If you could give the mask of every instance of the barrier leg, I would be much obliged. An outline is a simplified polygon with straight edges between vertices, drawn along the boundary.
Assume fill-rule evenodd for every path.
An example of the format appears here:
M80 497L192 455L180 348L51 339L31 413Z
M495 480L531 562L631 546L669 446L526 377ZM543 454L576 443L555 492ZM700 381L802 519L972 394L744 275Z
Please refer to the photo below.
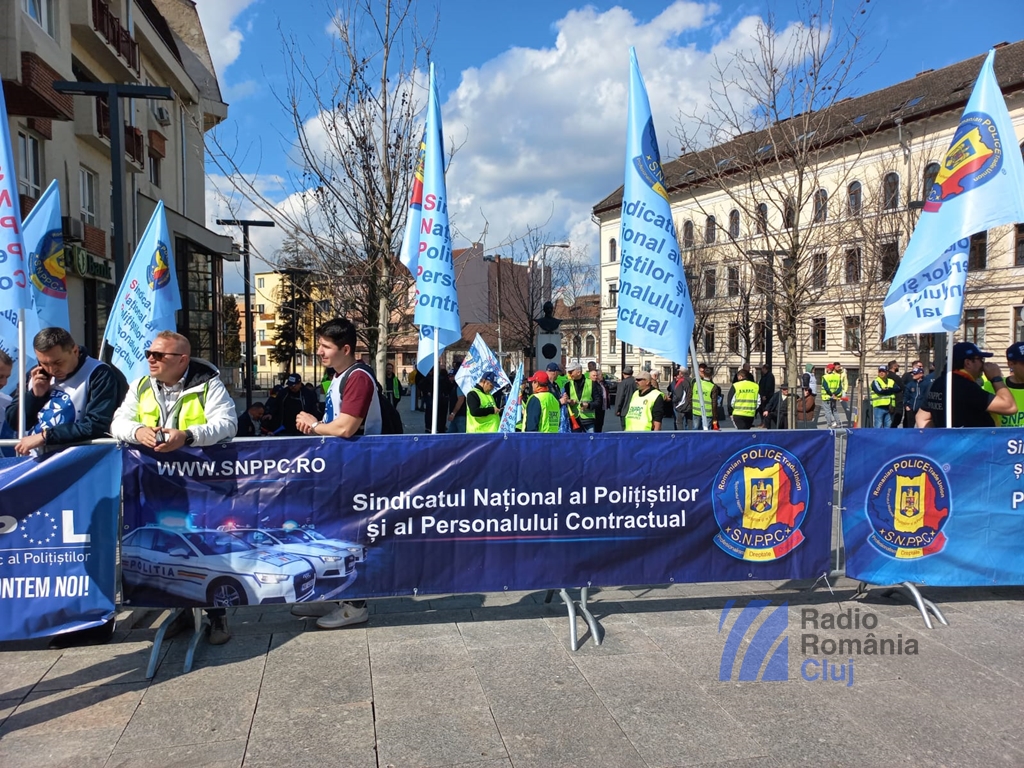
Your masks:
M564 588L559 591L560 596L567 608L569 621L570 637L570 642L571 650L575 652L578 648L578 644L576 622L576 614L575 603Z
M544 603L547 604L551 602L556 591L557 590L549 589L546 593L545 600L544 598Z
M938 620L942 625L948 626L949 624L937 606L933 602L922 596L922 601L928 609Z
M581 590L581 595L579 607L587 622L590 629L591 635L594 639L595 645L600 646L603 640L603 630L597 620L589 610L587 602L589 595L589 587L583 587Z
M206 627L210 623L203 609L199 608L193 608L194 616L195 631L189 643L184 662L183 673L190 672L193 664L194 656L198 644L204 633Z
M922 597L915 585L910 582L903 582L900 586L911 596L918 608L925 624L928 629L932 629L933 625L930 619Z
M174 610L166 620L160 626L156 634L150 656L145 677L148 680L154 677L157 664L162 643L168 629L181 614L185 609L179 608Z

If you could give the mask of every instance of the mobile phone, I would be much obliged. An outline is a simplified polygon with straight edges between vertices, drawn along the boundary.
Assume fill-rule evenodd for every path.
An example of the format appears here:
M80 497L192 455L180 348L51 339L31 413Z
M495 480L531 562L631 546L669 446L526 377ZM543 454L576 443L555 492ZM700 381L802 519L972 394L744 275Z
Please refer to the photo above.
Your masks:
M166 438L164 432L158 429L155 434L155 439L157 446L166 442Z

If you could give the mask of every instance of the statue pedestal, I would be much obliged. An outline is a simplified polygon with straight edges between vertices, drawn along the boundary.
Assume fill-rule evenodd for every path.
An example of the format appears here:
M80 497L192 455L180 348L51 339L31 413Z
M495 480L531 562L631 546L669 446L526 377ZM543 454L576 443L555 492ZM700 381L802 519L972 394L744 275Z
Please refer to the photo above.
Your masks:
M536 370L545 370L547 365L553 361L562 367L561 333L546 333L540 332L537 335L536 346Z

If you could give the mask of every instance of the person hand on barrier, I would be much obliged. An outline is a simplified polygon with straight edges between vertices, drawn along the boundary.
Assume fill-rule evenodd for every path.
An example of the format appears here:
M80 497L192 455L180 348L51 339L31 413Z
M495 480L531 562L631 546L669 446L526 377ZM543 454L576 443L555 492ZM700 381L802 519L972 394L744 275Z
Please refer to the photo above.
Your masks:
M177 450L186 444L186 432L182 430L165 428L160 430L165 439L162 442L158 441L154 448L154 452L167 453Z
M32 450L42 447L45 443L45 438L42 433L25 435L15 446L15 453L20 456L29 456Z
M159 441L157 436L160 430L145 426L141 426L135 431L134 436L135 440L148 448L153 449L157 447Z

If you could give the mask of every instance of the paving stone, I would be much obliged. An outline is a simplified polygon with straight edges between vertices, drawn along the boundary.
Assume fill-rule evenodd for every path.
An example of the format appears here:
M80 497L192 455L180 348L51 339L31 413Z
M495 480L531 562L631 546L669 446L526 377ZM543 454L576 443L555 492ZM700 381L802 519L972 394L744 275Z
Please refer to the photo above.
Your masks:
M457 639L461 638L458 621L472 621L470 611L452 611L445 613L453 618L449 621L380 624L376 623L366 628L366 638L369 643L377 644L390 643L398 643L408 641L441 638ZM417 618L425 617L431 614L412 614Z
M647 601L636 601L624 605L625 616L638 626L645 629L652 627L709 627L717 625L718 617L716 613L705 608L694 608L693 601L685 600L660 599Z
M427 611L431 610L429 597L425 596L421 598L402 597L382 598L376 598L366 601L371 616L379 614L404 613Z
M59 658L59 653L52 659L48 657L37 661L32 660L31 656L24 658L0 659L0 699L16 698L20 699L27 695L50 671Z
M396 720L400 718L444 713L462 709L487 709L488 702L475 671L471 668L424 672L400 675L378 673L373 676L373 698L377 718Z
M495 720L515 768L575 768L647 768L645 763L618 724L603 706L599 704L544 712L533 711L495 712Z
M285 632L275 633L270 642L270 654L275 655L279 653L295 654L304 652L313 653L327 653L333 656L367 655L367 632L361 625L334 630L315 630L297 633Z
M13 699L0 699L0 730L2 728L8 718L15 710L22 700L21 698L17 698Z
M688 695L692 692L701 690L700 686L664 653L653 653L611 657L578 657L573 660L590 685L609 709L627 709L651 700L663 692L670 696Z
M406 628L427 627L435 625L442 626L459 622L473 620L473 611L469 608L436 610L432 608L428 610L409 613L384 613L371 615L369 622L365 626L367 632L371 633L380 628Z
M261 706L278 707L301 707L321 705L330 706L370 701L372 697L369 660L365 648L360 653L334 654L332 645L315 654L308 651L289 653L286 646L268 655L260 686Z
M371 641L370 646L370 661L372 673L393 674L405 674L432 670L466 668L470 663L469 655L461 636L382 642Z
M188 674L183 673L181 663L176 659L164 659L157 671L146 694L147 701L151 703L163 699L193 698L228 691L244 694L258 694L263 677L266 657L261 656L253 659L230 659L206 660L195 663Z
M271 638L269 634L262 634L233 636L228 642L221 645L212 645L204 638L199 641L194 657L195 661L202 661L222 659L251 658L265 654L269 647ZM190 635L181 634L173 638L167 651L165 662L179 661L183 664L187 651Z
M376 720L379 765L412 766L426 768L464 763L475 765L478 761L508 757L506 750L491 713L485 709L463 709L435 715Z
M145 674L152 647L152 643L121 643L121 644L66 650L37 685L36 690L53 690L109 684L120 684L145 681ZM161 657L166 653L166 649L160 649Z
M13 733L37 735L109 728L119 725L122 729L127 724L138 706L147 687L144 683L131 683L122 685L97 686L64 690L34 692L25 698L0 728L0 740Z
M321 768L325 766L342 765L346 768L376 768L377 760L374 745L374 722L372 706L367 702L342 705L307 708L278 707L271 710L258 707L254 718L243 765L247 768L278 768L283 765L292 768Z
M151 702L144 697L118 743L118 748L125 751L140 751L219 741L228 741L246 737L249 732L256 703L255 695L239 695L230 690L210 691L207 696L199 698L167 699L159 698Z
M553 639L551 627L542 619L522 619L505 621L477 621L460 624L459 628L467 649L471 650L518 645L534 645L548 643ZM565 632L569 632L566 625Z
M120 727L79 731L72 735L53 732L34 734L13 733L0 740L0 764L6 768L103 768L122 731Z
M182 768L186 766L194 766L198 768L240 768L246 749L246 739L234 740L165 748L157 750L125 751L117 747L104 768Z
M576 666L560 648L557 653L525 646L478 651L473 654L474 666L493 712L540 712L596 705L599 701L593 689Z
M601 622L600 626L604 631L602 642L599 647L590 633L590 628L583 616L577 616L577 650L572 652L570 632L565 619L546 619L548 627L559 639L564 648L571 653L587 656L596 655L614 655L657 652L659 648L646 634L641 628L634 625L630 621Z

